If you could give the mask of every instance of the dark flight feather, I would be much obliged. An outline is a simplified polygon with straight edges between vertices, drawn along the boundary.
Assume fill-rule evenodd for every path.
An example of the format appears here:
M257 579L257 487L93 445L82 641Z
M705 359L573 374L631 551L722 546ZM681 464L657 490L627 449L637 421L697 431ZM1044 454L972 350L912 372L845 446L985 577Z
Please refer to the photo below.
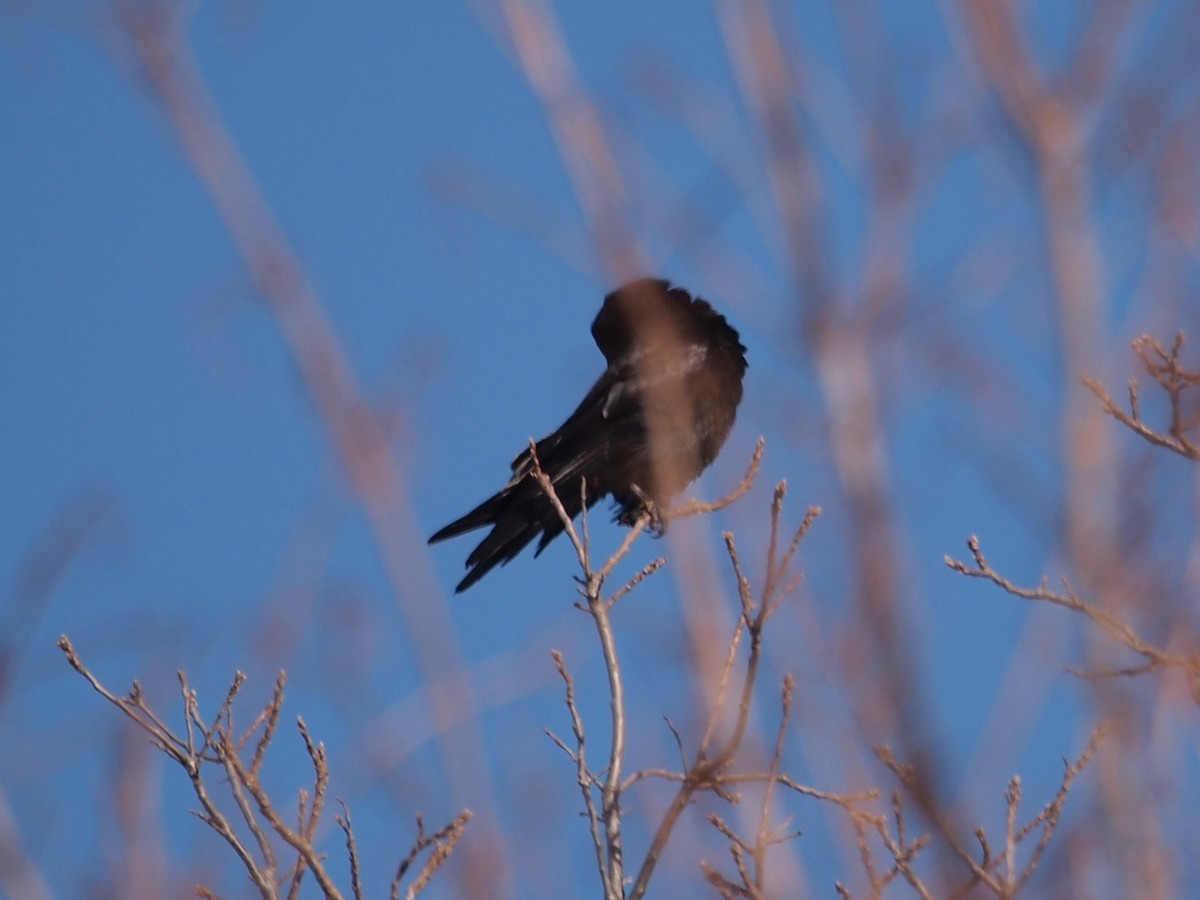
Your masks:
M630 526L643 511L663 506L710 465L730 432L743 393L742 380L747 364L738 333L708 302L662 280L642 278L609 293L591 327L592 336L609 365L562 427L536 443L537 458L571 518L609 494L615 499L617 521ZM513 460L511 478L502 490L459 519L442 528L428 540L431 544L486 526L492 529L466 559L467 574L455 589L461 593L497 565L505 564L537 537L536 556L565 529L555 509L533 475L532 455L527 448Z

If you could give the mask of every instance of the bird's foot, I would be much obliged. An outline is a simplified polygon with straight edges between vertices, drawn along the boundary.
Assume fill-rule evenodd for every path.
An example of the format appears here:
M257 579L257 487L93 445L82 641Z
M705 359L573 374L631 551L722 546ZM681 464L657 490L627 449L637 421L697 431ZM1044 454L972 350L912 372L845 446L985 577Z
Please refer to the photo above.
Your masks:
M645 511L649 516L649 521L647 527L651 534L656 538L664 536L667 532L669 520L663 514L662 508L656 503L650 502L646 507Z
M634 484L630 488L636 496L640 505L627 508L618 516L618 523L631 527L644 515L648 517L647 529L654 537L660 537L667 532L668 520L663 514L663 509L657 502L638 486Z

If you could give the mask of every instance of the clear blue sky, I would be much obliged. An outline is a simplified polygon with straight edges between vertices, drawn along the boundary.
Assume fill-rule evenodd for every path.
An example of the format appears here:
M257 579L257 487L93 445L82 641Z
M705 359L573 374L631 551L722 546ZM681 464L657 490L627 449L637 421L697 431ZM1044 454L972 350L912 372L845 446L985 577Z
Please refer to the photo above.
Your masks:
M278 665L290 669L289 707L331 746L332 792L353 806L373 878L386 880L409 839L415 811L440 825L449 815L427 744L384 772L369 769L383 718L414 737L425 732L418 675L378 554L274 323L103 6L9 4L0 21L0 582L14 603L33 550L62 519L93 523L40 608L7 613L16 665L0 717L0 778L30 856L55 893L71 897L97 881L115 836L101 815L121 745L118 717L68 671L53 644L64 631L112 688L139 677L160 707L174 711L173 672L186 668L211 709L235 668L251 673L250 698L261 700ZM307 273L367 394L395 417L395 448L420 527L426 535L498 488L522 443L557 426L602 368L587 327L610 283L596 260L545 115L498 33L499 16L487 3L297 4L218 2L198 5L187 32L219 111ZM922 190L909 258L915 296L903 323L878 345L904 587L923 691L954 785L970 772L972 808L997 828L1007 776L1022 771L1032 808L1051 798L1063 758L1083 748L1085 690L1061 672L1078 625L949 574L941 560L977 531L999 565L1026 584L1057 570L1058 410L1063 373L1027 161L994 121L963 114L968 139L928 142L940 158L935 183ZM852 648L844 623L852 539L828 453L821 397L797 330L803 320L773 226L772 186L712 8L688 2L557 5L579 76L599 105L634 193L632 218L657 271L706 295L740 328L751 362L745 403L724 455L695 490L711 497L736 482L758 435L767 436L767 459L755 493L721 518L687 533L716 549L724 527L760 550L771 484L788 478L791 522L812 502L827 509L802 557L810 578L777 640ZM557 543L536 561L524 556L448 606L480 692L493 788L504 828L563 856L563 867L528 861L505 875L504 892L521 897L521 882L566 896L596 895L571 764L542 736L543 725L568 733L548 648L567 650L596 723L605 717L594 638L572 605L573 554ZM857 263L872 232L863 196L863 118L840 108L856 95L835 18L820 4L804 4L782 17L816 95L819 164L831 217L828 267L849 294L862 286ZM694 699L678 679L684 647L674 582L665 577L626 606L621 626L643 728L638 766L670 764L674 750L659 717L695 728ZM891 54L857 75L894 83L901 115L921 124L963 77L942 14L929 8L872 24L888 31ZM1148 324L1129 300L1147 262L1138 192L1122 182L1098 199L1114 367L1098 374L1119 385L1133 366L1121 347ZM182 772L163 766L163 840L172 864L237 896L245 883L228 874L232 857L194 820ZM801 853L814 896L827 896L853 860L820 854L829 818L800 803ZM825 664L778 653L771 672L796 671L806 716L845 701ZM802 777L833 791L862 786L828 763L822 739L808 734L794 762ZM676 82L690 90L712 132L697 141L660 100ZM470 538L425 550L444 592L458 580ZM1041 53L1052 61L1075 19L1067 14L1029 23ZM293 792L305 776L291 730L279 737L280 791ZM1017 234L995 257L970 257L972 241ZM604 547L619 536L600 514L592 526ZM1029 695L1027 718L992 708ZM633 554L638 565L670 546L645 542ZM1000 387L971 388L971 366ZM762 716L768 741L775 710L767 694ZM1164 335L1187 323L1159 315Z

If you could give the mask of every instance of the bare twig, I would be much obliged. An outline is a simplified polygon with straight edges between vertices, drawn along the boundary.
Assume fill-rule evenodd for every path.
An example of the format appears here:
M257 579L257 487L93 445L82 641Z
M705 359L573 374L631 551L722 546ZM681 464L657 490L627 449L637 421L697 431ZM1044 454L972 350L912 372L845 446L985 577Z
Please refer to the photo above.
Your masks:
M734 489L718 500L710 502L692 501L665 512L662 517L665 522L713 512L726 508L746 494L751 488L760 468L765 449L765 438L759 437L749 463L742 479Z
M451 823L431 835L425 833L423 817L417 816L418 835L405 859L401 862L391 886L390 900L398 900L400 886L404 877L420 855L428 848L433 848L417 876L405 892L405 900L412 900L428 886L432 878L452 853L473 813L469 810L462 810Z
M631 900L636 900L644 895L657 864L679 817L698 791L710 790L724 796L725 772L741 746L749 716L750 702L757 680L763 630L772 613L777 609L779 593L763 592L763 602L756 604L744 573L733 536L727 532L724 537L729 558L737 580L742 612L731 637L715 700L709 714L704 733L691 764L684 773L675 796L659 824L630 893ZM749 648L733 728L728 738L713 752L711 746L718 723L724 714L725 698L738 648L744 633L749 636ZM813 507L798 530L794 543L798 544L820 511ZM784 571L776 570L775 585L783 579ZM769 776L771 784L781 779L776 773ZM777 490L775 504L781 502L782 494Z
M1006 808L1003 852L998 855L994 853L981 826L974 831L981 848L979 860L961 844L945 822L935 817L935 824L952 851L970 869L970 882L955 895L964 896L975 884L982 883L998 897L1013 898L1024 888L1036 870L1059 822L1068 795L1075 780L1091 760L1106 731L1103 723L1094 729L1084 750L1074 762L1067 763L1062 781L1054 798L1029 822L1018 826L1018 814L1022 796L1020 776L1013 776L1004 793ZM907 791L915 790L913 768L898 762L887 747L878 747L876 755L896 776ZM884 828L878 831L898 864L911 855L905 845L900 799L898 792L894 801L896 822L900 835L900 842L892 843ZM1033 832L1040 829L1038 841L1023 866L1018 864L1017 849Z
M1045 581L1035 589L1018 586L992 568L982 552L979 539L973 535L966 541L975 565L970 565L947 556L944 563L950 568L965 575L990 581L1008 593L1027 600L1045 602L1064 607L1087 617L1118 642L1146 659L1144 666L1104 671L1103 675L1131 675L1168 667L1181 669L1186 675L1195 700L1200 704L1200 650L1187 654L1174 653L1154 645L1143 639L1126 623L1106 610L1080 599L1074 592L1069 582L1063 578L1063 592L1052 591Z
M601 793L599 820L604 832L604 854L597 853L603 889L607 900L616 900L624 896L623 848L620 799L626 724L623 680L610 615L611 606L634 584L629 584L606 601L602 593L605 580L650 521L649 513L643 511L620 546L600 571L592 571L589 546L576 530L549 477L541 467L536 451L536 443L530 441L532 473L553 505L576 552L584 577L580 591L585 601L585 608L592 618L600 641L609 683L611 722L611 744L604 782L599 786ZM584 766L580 779L596 841L595 812L591 797L591 785L595 783ZM576 765L583 765L582 723L576 731ZM659 567L652 565L643 570L643 578ZM573 729L578 715L576 710L572 710ZM560 664L560 671L566 679L565 669ZM636 575L633 582L641 580Z
M968 868L974 877L985 884L997 895L1004 896L1003 885L991 872L977 861L961 844L937 808L929 804L924 804L923 809L930 817L953 852ZM917 775L914 767L902 764L893 755L889 747L875 747L876 755L893 773L910 794L915 794L922 790L917 781ZM897 822L901 821L899 801L897 796L896 809Z
M610 596L607 602L610 607L626 594L640 584L643 580L656 572L666 564L665 558L659 557L652 561L636 574L623 586Z
M797 837L800 833L788 831L788 822L776 830L769 827L770 810L776 786L779 782L784 740L790 716L794 679L789 675L784 678L782 693L782 713L770 769L766 774L758 824L753 842L742 838L714 812L708 819L730 842L729 848L741 883L731 882L711 867L701 864L706 877L724 896L759 898L765 897L765 858L767 849L774 845Z
M259 725L265 723L265 727L261 736L257 743L250 767L251 771L257 775L261 768L263 758L266 748L272 739L279 721L279 716L282 709L286 682L286 673L281 671L277 677L274 695L271 702L264 709L237 744L237 748L239 752L252 735L257 729Z
M1129 408L1128 413L1120 407L1098 380L1088 377L1083 377L1083 382L1099 400L1109 415L1153 445L1165 448L1194 461L1200 461L1200 446L1191 435L1200 421L1197 411L1188 412L1184 404L1194 393L1188 393L1200 383L1200 370L1186 368L1179 362L1184 342L1184 333L1178 332L1169 350L1149 335L1142 335L1133 342L1133 347L1148 373L1166 394L1170 404L1170 423L1165 433L1146 424L1142 418L1137 380L1131 379L1128 386Z
M853 807L847 807L855 834L860 860L868 879L871 897L876 898L899 876L904 878L923 900L932 900L932 894L912 868L913 861L929 842L929 835L922 835L911 841L908 837L900 791L892 794L892 815L896 833L892 833L888 818L884 815ZM871 833L876 834L892 859L892 865L884 872L878 871L867 839ZM850 892L839 882L837 889L840 896L849 898Z
M731 533L723 536L738 585L741 611L730 639L715 699L694 758L678 773L646 769L624 777L626 719L623 681L610 614L614 603L664 564L661 559L652 562L606 600L602 596L603 583L651 520L648 511L640 515L618 549L598 571L591 566L587 529L576 529L536 455L536 444L531 443L532 472L558 514L582 569L580 606L592 616L599 638L609 681L612 741L603 777L593 774L586 764L584 726L574 699L573 683L559 654L554 661L567 687L567 704L575 740L573 748L549 732L551 739L574 761L606 899L625 898L623 847L621 828L621 795L629 786L652 776L678 781L680 788L659 825L629 893L630 898L642 897L679 816L698 791L711 791L732 802L736 799L727 788L738 781L758 781L766 783L764 816L776 784L814 796L834 798L796 784L779 771L791 683L787 682L777 754L768 773L742 774L727 771L745 736L759 664L763 629L782 598L798 584L798 579L788 577L788 569L800 542L820 510L810 509L781 561L773 544L768 561L769 571L760 602L756 602ZM713 503L692 502L665 513L664 520L711 512L729 505L748 491L761 464L764 445L760 438L741 482L727 496ZM739 691L731 732L713 749L718 725L724 716L727 693L734 683L733 672L743 635L749 635L751 645ZM780 840L766 829L765 819L754 842L739 850L741 868L756 870L749 882L761 889L764 848ZM773 528L777 529L784 489L777 489L773 515ZM600 804L593 799L592 789L599 790ZM671 725L681 752L683 743Z
M314 770L312 793L300 791L295 828L288 824L260 781L268 746L275 735L284 697L285 673L279 673L272 698L241 737L235 732L234 705L246 677L237 673L211 724L202 719L196 694L189 686L186 673L179 671L178 678L184 705L184 735L176 734L149 708L136 681L127 697L119 697L104 686L83 663L65 634L58 642L70 665L104 698L119 709L165 753L186 771L202 808L194 814L219 834L238 856L261 897L275 900L285 882L289 899L298 896L304 875L310 871L325 898L337 900L343 896L331 877L315 841L324 807L330 776L324 744L313 740L302 718L296 722ZM401 867L393 888L393 896L401 878L418 853L432 844L437 846L406 896L412 897L421 892L452 851L470 814L464 811L448 828L426 838L422 828L417 847ZM243 825L253 838L253 848L244 842L211 793L205 779L207 765L218 767ZM357 848L348 807L342 802L342 814L336 818L346 836L353 897L359 900L363 897ZM279 874L274 838L279 838L295 852L295 859ZM263 731L247 762L241 756L253 734L262 726ZM199 889L204 896L215 896L209 890Z
M605 846L600 834L599 820L591 789L598 783L587 767L585 749L585 733L582 720L575 702L574 681L566 667L562 654L558 651L551 651L557 669L564 682L566 695L565 699L572 722L572 728L577 748L573 752L560 740L551 734L552 739L570 756L577 766L577 782L583 796L591 836L599 871L604 872L606 868L604 858Z
M564 527L572 545L576 551L578 560L582 569L590 575L587 549L588 544L584 542L576 531L572 517L567 513L550 478L541 467L535 440L530 437L529 446L532 464L532 474L552 504ZM581 481L581 490L585 489Z
M349 809L344 801L339 800L342 810L342 814L335 817L335 821L342 829L346 837L347 854L350 866L352 891L355 900L363 900L364 895L362 889L357 846Z
M1017 831L1015 840L1019 842L1023 840L1034 830L1040 828L1041 832L1037 844L1016 885L1016 891L1022 889L1034 873L1048 845L1059 822L1069 792L1075 780L1089 764L1107 731L1105 724L1101 723L1093 730L1088 743L1084 750L1074 762L1066 763L1063 778L1053 800L1033 819L1028 822Z

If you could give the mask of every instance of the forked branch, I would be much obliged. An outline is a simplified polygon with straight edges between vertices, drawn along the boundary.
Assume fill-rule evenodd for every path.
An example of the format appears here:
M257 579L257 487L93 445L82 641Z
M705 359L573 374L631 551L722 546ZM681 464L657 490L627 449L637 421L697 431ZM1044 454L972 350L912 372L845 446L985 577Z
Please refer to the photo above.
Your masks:
M1200 704L1200 649L1186 654L1172 652L1151 643L1135 632L1131 626L1110 612L1078 597L1067 579L1062 579L1063 591L1051 590L1046 579L1035 588L1021 587L999 573L988 562L981 549L979 539L973 535L966 542L972 555L973 565L946 556L944 561L949 568L968 576L989 581L1010 594L1027 600L1044 602L1063 607L1084 615L1119 643L1144 658L1143 665L1113 669L1095 673L1088 673L1089 677L1133 676L1164 668L1177 668L1185 674L1194 700Z
M186 771L201 808L196 814L234 850L261 898L276 900L284 889L286 898L298 897L305 875L311 872L323 897L334 900L343 896L325 865L325 855L317 847L317 831L324 808L330 777L324 744L313 741L302 718L296 722L314 771L311 791L300 791L295 826L289 825L276 801L267 793L261 779L266 752L275 734L282 710L286 675L280 671L271 699L240 737L234 727L234 706L246 677L239 671L211 723L201 717L197 693L190 688L184 671L178 674L184 707L184 733L172 730L146 703L137 681L125 697L111 692L84 664L65 634L58 643L69 664L103 697L151 737L152 743ZM423 890L454 849L471 814L465 809L450 825L432 835L425 835L423 821L418 817L418 838L392 883L392 897L397 899L401 880L424 849L433 848L404 897L410 900ZM337 821L344 833L351 878L351 895L357 900L363 899L357 846L348 808L343 802ZM219 774L215 782L226 785L234 812L226 813L205 779L215 768ZM290 848L294 855L290 863L281 869L277 841ZM197 888L202 896L215 896L208 888ZM243 830L253 839L246 842L238 833ZM245 751L257 734L247 760Z
M1185 341L1184 334L1179 331L1169 349L1152 337L1145 334L1134 341L1132 346L1146 370L1166 395L1170 408L1170 419L1166 432L1147 424L1142 417L1138 381L1131 379L1128 385L1128 410L1122 409L1097 379L1086 377L1082 380L1102 403L1106 412L1122 424L1152 444L1167 449L1194 461L1200 461L1200 447L1195 438L1195 431L1200 422L1200 393L1194 389L1200 384L1200 369L1189 369L1181 363L1180 358Z

